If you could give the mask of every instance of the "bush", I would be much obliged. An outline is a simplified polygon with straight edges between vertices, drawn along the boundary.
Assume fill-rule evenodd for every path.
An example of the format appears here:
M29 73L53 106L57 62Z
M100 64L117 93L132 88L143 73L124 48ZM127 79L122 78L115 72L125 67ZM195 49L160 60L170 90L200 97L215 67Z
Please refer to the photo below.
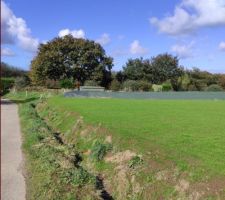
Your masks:
M14 78L1 78L1 86L0 84L1 88L1 94L3 94L3 95L7 93L9 90L9 89L13 87L14 83Z
M223 91L223 88L220 86L216 84L214 84L210 85L209 87L207 87L206 91Z
M133 80L128 80L124 82L123 85L123 89L126 91L138 91L139 89L139 85L137 81Z
M84 84L84 86L99 86L100 85L97 81L91 80L86 80Z
M112 149L112 145L108 143L109 144L104 144L100 142L98 140L94 142L91 149L91 158L94 160L99 161L103 159L107 152L111 150Z
M167 83L163 83L162 86L162 91L171 91L173 89L171 83L169 82L165 82Z
M156 92L161 92L162 90L162 85L153 84L152 87L153 91Z
M60 81L60 86L61 88L65 88L69 89L73 88L74 84L72 83L74 82L69 79L64 79Z
M30 80L28 76L23 76L21 77L17 77L15 80L15 88L19 90L24 88L30 85Z
M144 91L150 91L152 87L151 83L150 83L146 81L139 81L138 83L139 87L138 85L139 89L139 90Z
M114 79L111 83L110 89L113 91L119 91L121 88L121 83L119 81L115 80Z
M46 80L45 84L48 89L60 89L60 85L59 81L55 80L57 81L53 80L47 79L49 80Z

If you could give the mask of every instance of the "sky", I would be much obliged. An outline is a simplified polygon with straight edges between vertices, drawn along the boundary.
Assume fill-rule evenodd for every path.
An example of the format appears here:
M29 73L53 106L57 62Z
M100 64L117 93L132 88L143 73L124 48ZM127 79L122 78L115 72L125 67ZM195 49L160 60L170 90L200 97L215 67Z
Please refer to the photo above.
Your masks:
M225 0L133 0L66 0L62 1L58 0L5 0L1 2L1 60L9 64L28 70L30 67L30 63L37 52L38 45L57 37L62 37L68 34L72 34L75 38L83 38L93 40L101 44L105 50L107 55L112 56L114 60L114 71L121 70L129 58L150 58L159 54L166 52L178 57L182 66L189 69L195 67L215 73L225 73Z

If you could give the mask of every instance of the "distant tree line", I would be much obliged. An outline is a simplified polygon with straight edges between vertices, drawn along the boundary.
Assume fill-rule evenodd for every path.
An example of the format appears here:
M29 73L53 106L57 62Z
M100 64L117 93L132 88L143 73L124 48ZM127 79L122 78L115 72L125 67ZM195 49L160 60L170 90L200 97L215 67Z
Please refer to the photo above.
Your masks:
M17 67L12 66L4 62L1 62L1 77L17 77L22 76L28 74L28 71L23 70Z
M171 91L169 90L178 91L221 91L225 90L225 74L213 74L206 71L202 71L198 68L194 68L190 70L180 66L178 58L166 53L157 56L150 59L136 58L138 59L129 59L121 71L113 73L113 79L111 87L114 90L126 89L134 91L137 90L148 90L148 88L152 88L149 90L154 90Z
M206 71L202 71L198 68L186 69L183 66L179 65L179 59L176 57L166 53L158 55L149 59L138 58L134 59L129 59L123 67L121 71L116 72L112 72L113 62L113 58L106 55L105 51L101 45L93 41L85 39L77 39L70 35L68 35L61 38L57 37L45 44L39 46L37 54L31 62L31 69L29 73L29 77L27 76L28 72L8 65L2 62L1 65L2 77L21 77L16 82L19 87L30 85L41 86L49 88L74 88L76 84L92 86L102 86L108 89L115 91L123 90L128 91L220 91L225 90L225 74L213 74Z

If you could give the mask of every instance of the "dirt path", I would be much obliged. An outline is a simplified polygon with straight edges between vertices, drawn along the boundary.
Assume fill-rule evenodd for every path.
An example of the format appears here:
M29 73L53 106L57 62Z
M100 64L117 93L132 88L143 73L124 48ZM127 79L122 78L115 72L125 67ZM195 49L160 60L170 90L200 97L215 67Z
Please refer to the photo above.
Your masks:
M24 177L22 174L22 168L23 160L21 148L21 139L20 128L17 105L10 102L6 100L2 100L1 103L1 174L2 178L1 183L1 200L25 200L25 182Z

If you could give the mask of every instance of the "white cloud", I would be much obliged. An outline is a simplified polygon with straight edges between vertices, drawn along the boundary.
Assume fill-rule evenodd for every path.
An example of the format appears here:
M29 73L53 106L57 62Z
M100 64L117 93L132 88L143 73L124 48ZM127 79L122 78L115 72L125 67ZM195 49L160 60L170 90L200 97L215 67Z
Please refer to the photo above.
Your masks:
M220 42L219 47L219 48L221 51L225 51L225 42Z
M140 45L139 41L137 40L135 40L131 43L130 48L130 53L133 54L138 54L143 55L149 52L148 51L148 50Z
M63 29L59 31L58 36L60 37L64 37L65 35L69 35L70 34L75 38L85 38L85 34L84 30L81 29L77 30L75 30Z
M183 0L180 4L175 7L174 14L169 16L164 17L163 19L159 19L155 17L150 18L150 23L156 26L159 30L159 32L165 33L171 35L182 35L187 34L196 30L202 27L209 27L214 26L225 25L225 0Z
M37 47L38 47L39 43L38 39L32 37L31 34L31 30L27 27L26 22L24 19L16 17L10 8L6 5L4 1L1 1L1 10L2 8L1 17L1 30L2 40L2 44L14 44L18 43L24 50L31 51L36 51Z
M183 44L178 44L174 45L171 47L171 51L175 53L177 57L178 56L181 59L190 58L188 57L193 57L193 50L192 48L194 44L194 42L191 42L191 43L187 45Z
M107 45L111 40L109 34L105 33L103 34L102 34L100 38L96 39L96 42L104 46L105 45Z
M7 48L2 48L1 51L1 56L15 56L15 54L11 49Z
M125 56L129 54L129 51L125 49L119 48L117 49L116 49L112 52L112 56L118 57L123 56Z

